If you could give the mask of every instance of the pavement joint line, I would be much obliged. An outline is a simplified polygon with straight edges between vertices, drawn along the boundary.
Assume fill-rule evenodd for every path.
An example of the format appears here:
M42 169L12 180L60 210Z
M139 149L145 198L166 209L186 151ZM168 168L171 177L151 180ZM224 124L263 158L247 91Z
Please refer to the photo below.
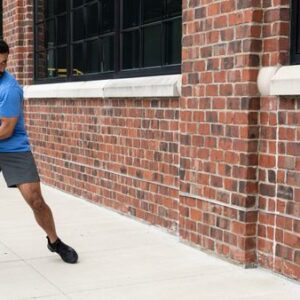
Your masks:
M30 268L36 273L49 283L52 286L60 293L65 296L64 292L47 278L40 272L31 264L30 265L30 261L25 259L20 256L15 252L7 245L2 241L0 241L3 246L9 250L13 254L17 257L19 258L19 260L15 260L15 262L19 262L21 261ZM70 299L69 296L68 299Z
M203 273L203 274L179 276L175 276L166 278L162 278L155 280L156 279L150 280L138 281L133 283L123 284L119 284L111 286L99 288L92 288L84 290L69 292L68 295L73 295L78 294L95 291L106 290L111 290L117 288L122 288L147 285L154 283L164 283L171 282L175 280L198 279L196 278L202 279L203 277L207 275L208 274ZM224 270L224 272L219 272L218 270L218 274L227 274L228 272ZM213 272L208 275L215 275L214 272ZM265 294L272 294L272 291L269 292ZM256 295L260 297L261 294Z
M64 299L71 299L69 298L68 298L64 295L60 294L51 294L42 296L35 297L31 297L27 298L26 296L26 298L18 299L19 300L25 300L40 299L46 299L46 300L50 297L63 296L67 298Z
M156 279L152 280L138 281L133 283L123 284L119 284L105 287L99 288L92 288L84 290L76 291L67 293L70 295L77 294L78 294L95 291L105 290L109 290L117 288L124 288L128 287L141 286L150 284L155 283L159 283L163 282L163 283L167 282L171 282L174 280L183 279L181 280L189 279L202 278L204 274L202 274L202 276L197 275L195 276L184 276L176 277L162 278L155 280Z
M56 289L57 289L60 294L66 297L71 300L71 298L63 291L50 280L45 276L30 263L30 260L26 260L25 263L30 267L43 278L51 285Z

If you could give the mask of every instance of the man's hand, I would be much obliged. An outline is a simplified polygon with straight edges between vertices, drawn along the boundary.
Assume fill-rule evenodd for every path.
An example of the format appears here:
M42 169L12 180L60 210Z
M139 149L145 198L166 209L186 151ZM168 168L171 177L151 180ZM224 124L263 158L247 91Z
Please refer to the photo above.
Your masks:
M18 118L1 118L0 133L0 140L6 139L10 137L13 133L13 132L18 120Z

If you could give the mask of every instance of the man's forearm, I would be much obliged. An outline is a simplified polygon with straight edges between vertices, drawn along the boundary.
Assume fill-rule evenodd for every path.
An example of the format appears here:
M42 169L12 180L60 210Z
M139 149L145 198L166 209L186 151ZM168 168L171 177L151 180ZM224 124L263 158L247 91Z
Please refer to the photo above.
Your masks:
M11 129L7 126L6 126L2 123L0 126L0 140L3 140L8 138L11 137L12 133Z
M11 118L7 118L3 117L0 121L0 140L3 140L8 138L12 136L13 133L18 120L18 118L16 117Z

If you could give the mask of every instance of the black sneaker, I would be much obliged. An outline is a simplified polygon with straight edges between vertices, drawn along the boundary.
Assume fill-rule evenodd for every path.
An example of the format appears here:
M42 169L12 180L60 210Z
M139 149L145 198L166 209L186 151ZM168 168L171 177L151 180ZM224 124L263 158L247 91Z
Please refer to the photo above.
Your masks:
M63 261L73 264L77 262L78 258L78 255L75 250L71 247L63 243L59 238L53 243L52 244L47 236L48 243L47 247L51 252L55 252L59 254Z

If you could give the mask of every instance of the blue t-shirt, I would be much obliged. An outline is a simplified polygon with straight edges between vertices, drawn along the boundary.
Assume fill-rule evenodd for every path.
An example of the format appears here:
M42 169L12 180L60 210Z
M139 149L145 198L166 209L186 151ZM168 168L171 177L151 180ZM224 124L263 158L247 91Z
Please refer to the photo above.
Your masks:
M0 140L0 152L25 152L30 150L30 146L28 136L25 128L23 110L23 92L22 88L17 81L9 72L5 71L1 77L0 75L0 118L10 118L17 117L18 120L14 129L12 136L6 139Z

